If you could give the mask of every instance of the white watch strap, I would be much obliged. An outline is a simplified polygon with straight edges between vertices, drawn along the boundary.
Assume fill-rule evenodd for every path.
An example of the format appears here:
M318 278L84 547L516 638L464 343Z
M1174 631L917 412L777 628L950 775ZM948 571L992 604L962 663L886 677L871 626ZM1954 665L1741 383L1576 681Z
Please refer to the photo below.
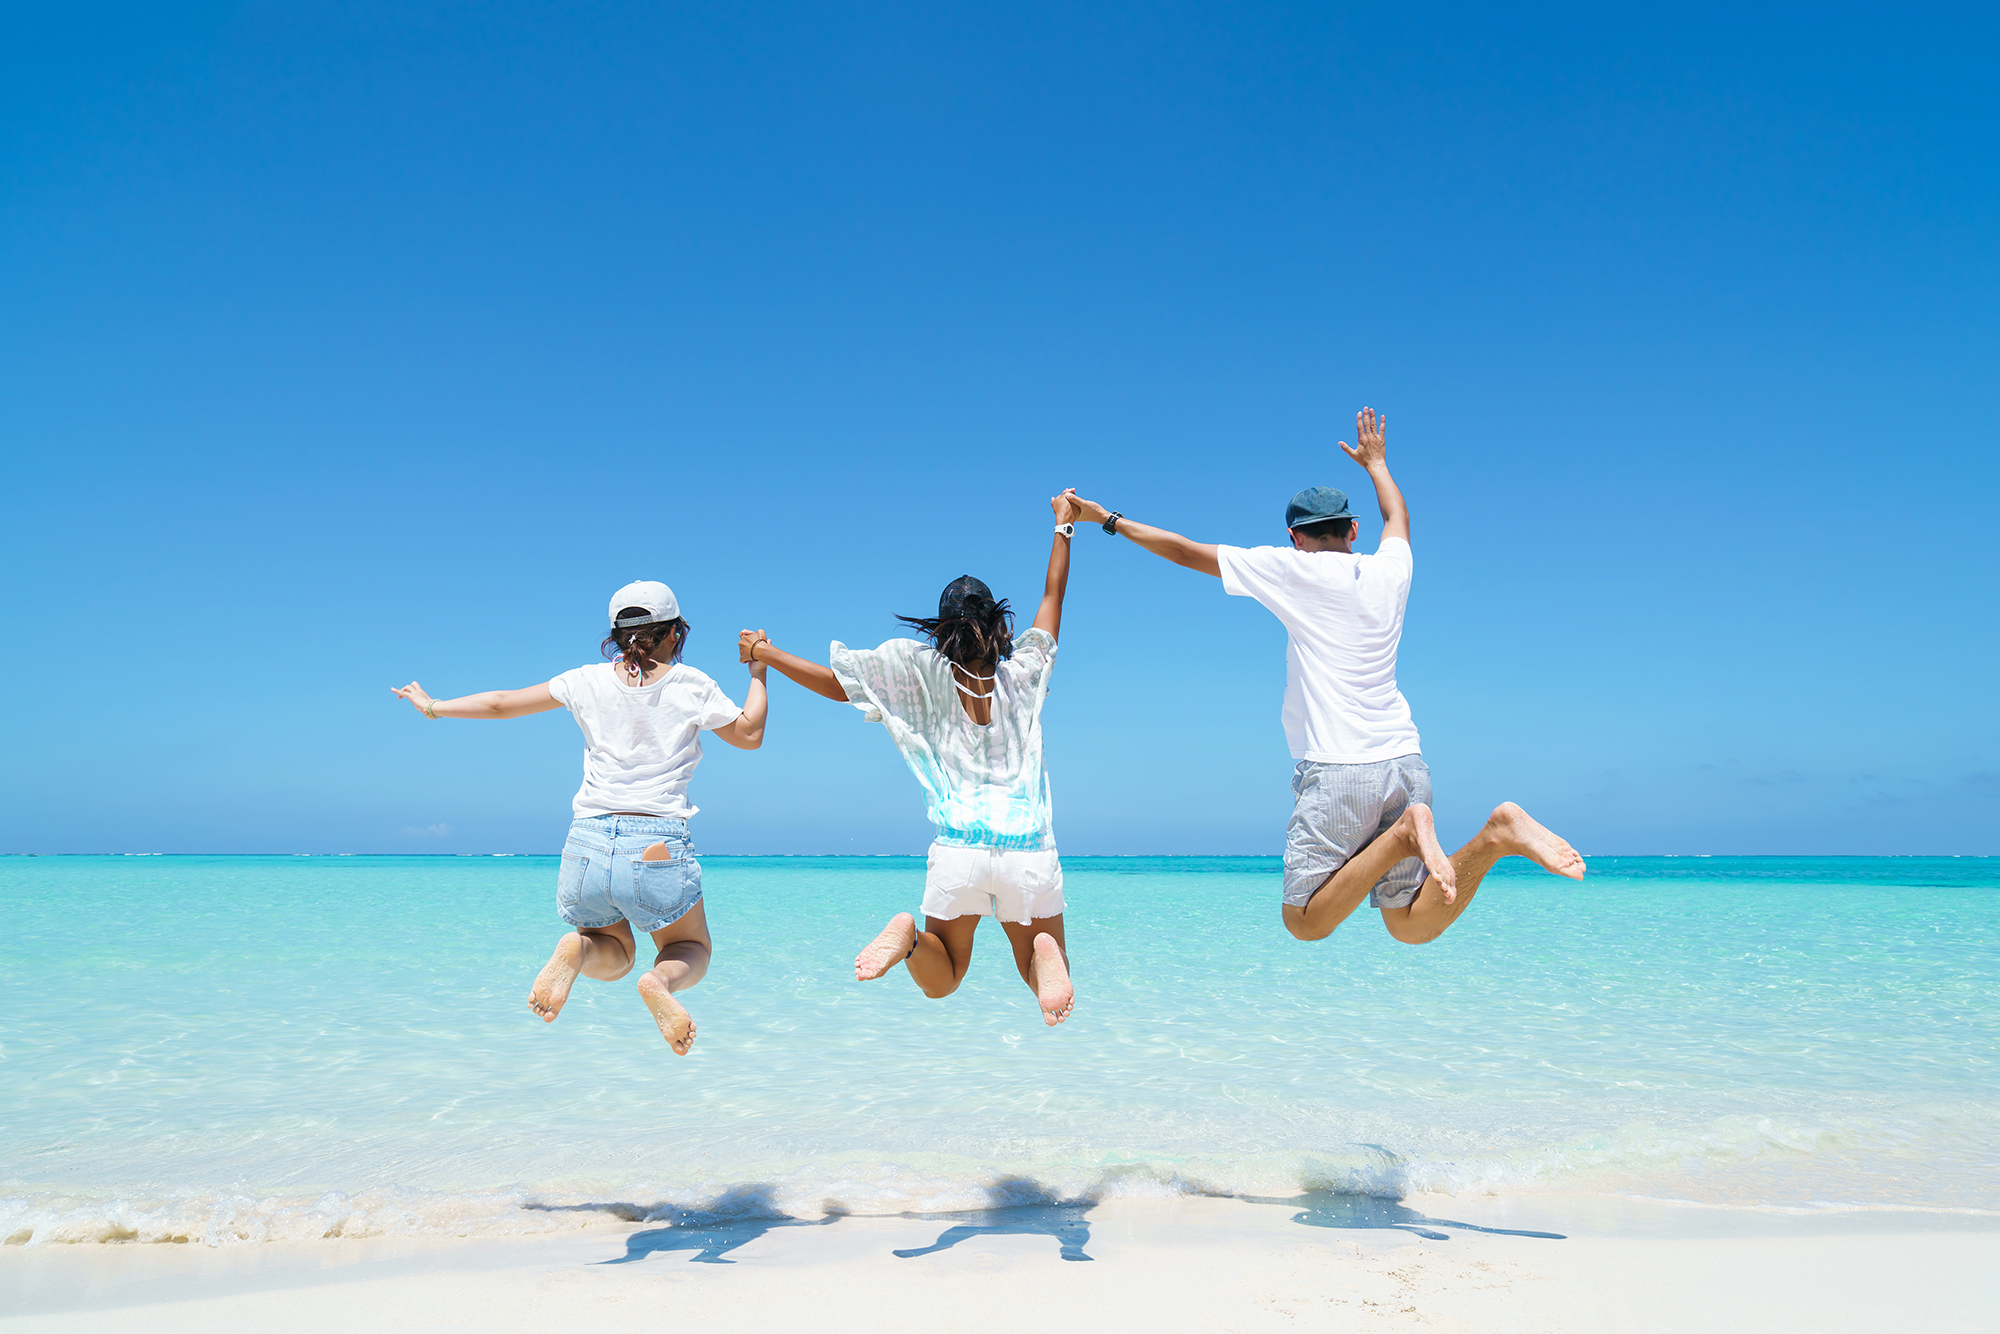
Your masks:
M1055 525L1053 531L1066 537L1073 537L1075 524L1072 522L1063 523Z

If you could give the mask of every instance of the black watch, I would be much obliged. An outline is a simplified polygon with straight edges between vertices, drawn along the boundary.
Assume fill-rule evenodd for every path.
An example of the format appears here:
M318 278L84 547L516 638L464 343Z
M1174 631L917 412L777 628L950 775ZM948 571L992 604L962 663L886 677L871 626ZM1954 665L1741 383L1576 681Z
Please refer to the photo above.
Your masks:
M1116 536L1118 520L1124 517L1121 512L1111 511L1102 525L1103 531L1108 535Z

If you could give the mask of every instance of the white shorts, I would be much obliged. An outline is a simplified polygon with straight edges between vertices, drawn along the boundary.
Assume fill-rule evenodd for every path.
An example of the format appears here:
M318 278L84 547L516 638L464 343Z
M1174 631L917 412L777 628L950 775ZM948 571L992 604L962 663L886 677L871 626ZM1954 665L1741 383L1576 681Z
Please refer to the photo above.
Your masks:
M1053 917L1063 913L1062 872L1056 849L1026 851L933 844L929 850L926 883L922 906L925 915L941 919L990 915L1004 921L1026 924L1032 919Z

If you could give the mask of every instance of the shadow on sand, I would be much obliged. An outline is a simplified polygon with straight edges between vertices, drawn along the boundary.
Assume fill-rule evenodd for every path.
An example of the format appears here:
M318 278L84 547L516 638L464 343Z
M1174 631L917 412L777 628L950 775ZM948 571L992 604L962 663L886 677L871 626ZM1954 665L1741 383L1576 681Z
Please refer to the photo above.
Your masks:
M528 1207L547 1212L600 1212L631 1221L656 1221L677 1213L680 1221L630 1234L626 1239L626 1254L600 1264L627 1264L661 1252L691 1251L690 1263L734 1264L726 1255L775 1229L794 1227L823 1227L838 1222L845 1212L837 1205L829 1202L821 1219L802 1219L780 1213L775 1206L773 1186L758 1184L733 1187L698 1210L681 1210L668 1206L645 1207L619 1202L559 1206L533 1205Z
M626 1265L657 1253L690 1252L690 1263L733 1264L727 1255L774 1230L784 1228L822 1228L838 1222L848 1211L836 1200L823 1203L824 1218L808 1219L783 1214L776 1206L774 1186L762 1183L734 1187L698 1208L684 1209L669 1205L645 1206L624 1202L526 1206L544 1212L604 1213L633 1222L675 1221L629 1234L624 1255L597 1263ZM1094 1194L1062 1199L1031 1178L1009 1176L984 1187L991 1205L972 1211L905 1213L900 1217L949 1223L929 1246L891 1251L898 1258L909 1259L943 1252L975 1237L1021 1235L1053 1238L1062 1261L1089 1261L1090 1213L1100 1201ZM1431 1240L1451 1240L1445 1229L1557 1240L1565 1234L1490 1227L1430 1217L1391 1199L1318 1191L1290 1197L1235 1196L1244 1203L1293 1208L1292 1223L1330 1229L1403 1231Z
M903 1214L910 1218L954 1221L929 1247L893 1250L895 1256L906 1259L942 1252L974 1237L1001 1235L1045 1235L1057 1240L1063 1261L1091 1261L1083 1249L1089 1240L1089 1223L1086 1216L1096 1199L1052 1200L1044 1187L1028 1178L1004 1178L985 1188L995 1206L980 1210L944 1214L930 1213ZM1004 1204L1000 1201L1032 1199L1038 1196L1048 1202Z
M1324 1192L1312 1192L1296 1197L1236 1197L1248 1203L1304 1208L1291 1221L1311 1227L1364 1230L1402 1230L1430 1240L1450 1240L1449 1234L1435 1229L1450 1228L1489 1234L1564 1240L1566 1235L1549 1232L1495 1228L1442 1219L1430 1218L1391 1199Z

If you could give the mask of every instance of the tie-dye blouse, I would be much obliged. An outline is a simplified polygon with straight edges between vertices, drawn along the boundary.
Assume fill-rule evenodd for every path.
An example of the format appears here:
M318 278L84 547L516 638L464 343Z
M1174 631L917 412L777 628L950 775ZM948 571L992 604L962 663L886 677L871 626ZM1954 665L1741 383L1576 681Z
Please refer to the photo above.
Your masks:
M882 722L926 794L928 818L938 827L938 842L949 845L1031 850L1054 849L1050 792L1044 765L1040 718L1057 644L1045 630L1030 628L1015 640L1012 655L995 668L995 681L975 683L993 690L991 724L979 727L966 713L949 662L925 642L895 638L872 650L852 650L836 640L830 647L830 665L851 701L870 722Z

